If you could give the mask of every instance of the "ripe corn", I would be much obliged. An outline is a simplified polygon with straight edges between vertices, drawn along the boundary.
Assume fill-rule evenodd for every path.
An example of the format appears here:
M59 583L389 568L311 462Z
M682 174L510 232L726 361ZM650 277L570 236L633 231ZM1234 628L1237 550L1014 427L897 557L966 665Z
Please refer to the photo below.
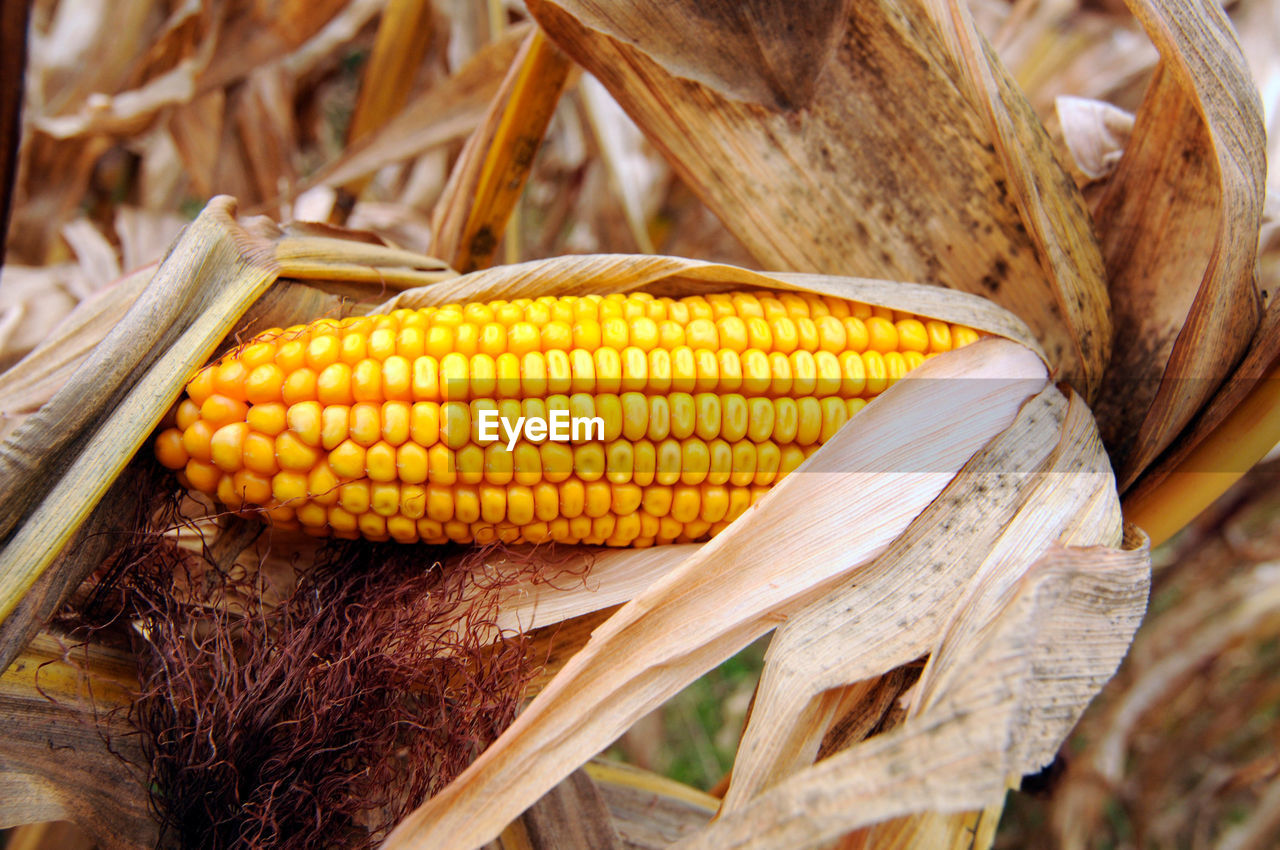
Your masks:
M724 528L811 454L872 398L929 357L978 339L973 329L813 294L737 292L672 299L643 293L553 297L431 307L267 331L206 367L190 381L170 427L155 440L155 455L187 485L242 513L262 512L272 524L317 535L407 542L570 542L629 547L704 539ZM525 433L509 452L506 432L496 442L482 440L481 424L490 410L507 423L557 414L602 420L604 429L565 443Z

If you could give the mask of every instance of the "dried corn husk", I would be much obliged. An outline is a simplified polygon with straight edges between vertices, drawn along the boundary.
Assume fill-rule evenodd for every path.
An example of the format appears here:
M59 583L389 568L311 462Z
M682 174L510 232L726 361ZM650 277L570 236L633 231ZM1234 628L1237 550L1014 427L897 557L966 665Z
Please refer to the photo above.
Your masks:
M1211 399L1248 350L1261 320L1261 305L1254 268L1265 187L1266 151L1260 102L1238 43L1223 10L1215 5L1196 7L1174 2L1134 2L1129 5L1161 53L1162 61L1135 121L1134 134L1095 214L1107 263L1117 321L1117 348L1109 373L1110 386L1099 414L1123 487L1127 487ZM1262 340L1272 357L1276 353L1275 340Z
M99 647L72 649L46 634L33 641L0 677L0 716L8 727L0 756L0 825L5 827L63 819L87 826L100 847L122 850L155 845L159 829L152 819L141 776L131 765L141 764L141 751L121 712L129 706L131 689L137 686L133 661L126 653ZM112 734L119 757L110 751L102 733Z
M0 443L0 617L0 666L7 666L59 603L94 567L105 543L85 544L83 524L179 394L189 375L212 354L240 317L282 274L306 280L345 282L341 288L364 283L379 288L420 284L452 274L439 261L358 239L337 240L318 227L296 237L259 222L256 234L233 223L231 199L217 198L189 228L117 325L102 339L58 392ZM27 373L27 382L55 381L65 373L66 362L37 349L31 354L38 364ZM53 564L78 532L82 535L74 556ZM122 507L118 499L107 501L106 511ZM316 306L295 296L293 305Z
M508 221L531 171L533 160L572 69L572 62L536 28L526 37L478 130L470 136L434 214L432 253L447 259L451 266L465 272L490 265Z
M690 185L764 267L918 281L983 295L1014 312L1031 327L1056 370L1088 396L1099 386L1110 348L1110 320L1102 260L1078 191L1051 151L1045 131L995 58L984 53L971 32L954 47L940 5L920 2L819 4L832 26L821 49L807 28L787 28L791 4L770 4L754 10L760 27L726 34L697 4L676 4L660 16L632 21L624 35L591 4L568 0L538 0L527 5L550 38L599 79ZM723 80L719 50L690 54L673 62L669 52L651 49L668 29L679 29L700 42L717 45L737 39L739 97L752 79L751 57L760 53L778 60L773 81L807 80L805 87L784 87L785 97L763 97L745 103L704 82ZM789 42L789 53L770 48L772 38Z
M743 749L744 771L731 786L723 820L689 842L713 847L726 835L765 835L749 814L764 811L789 842L797 825L813 824L813 841L897 815L919 816L895 828L903 835L955 829L945 814L995 806L1008 776L1044 762L1121 656L1145 603L1147 556L1140 535L1123 544L1115 484L1083 398L1055 389L1035 338L1014 316L982 299L937 288L833 276L769 274L671 257L566 256L453 277L433 261L324 228L292 236L259 224L253 233L232 221L228 201L218 201L187 231L136 302L146 305L192 269L191 285L236 294L234 312L283 273L319 284L344 276L368 283L424 283L381 304L377 311L449 301L636 289L677 295L749 287L811 290L970 325L992 337L929 362L877 398L802 467L709 544L599 555L600 569L586 585L514 594L504 622L528 628L601 621L593 632L566 627L552 675L514 726L465 773L389 836L388 847L479 846L501 834L506 825L650 709L757 636L784 624ZM107 390L85 401L83 437L60 449L68 467L105 490L120 469L102 458L127 459L172 402L187 371L214 349L225 329L197 316L188 332L203 340L195 353L166 341L137 386L155 387L102 419L116 398ZM7 650L93 565L83 552L33 569L28 552L43 544L54 555L80 522L57 489L26 507L8 502L6 515L17 526L0 557L24 568L6 572L3 601L22 615L5 624ZM902 727L810 766L834 717L788 700L778 687L793 666L805 671L802 693L822 701L829 689L872 678L925 654L931 658ZM950 771L902 774L888 804L846 805L865 788L884 788L885 772L925 742ZM81 364L71 383L12 436L23 445L65 393L77 393L101 368L111 337ZM858 660L815 667L802 647L825 640L843 654L851 646L879 647ZM816 782L829 791L833 818L807 820L795 803ZM310 288L281 284L271 290L285 316L316 297ZM780 754L753 745L773 729L790 742ZM116 521L104 506L79 533ZM31 585L44 593L41 607L26 603ZM33 477L10 471L13 493ZM761 765L774 765L771 786L759 781Z

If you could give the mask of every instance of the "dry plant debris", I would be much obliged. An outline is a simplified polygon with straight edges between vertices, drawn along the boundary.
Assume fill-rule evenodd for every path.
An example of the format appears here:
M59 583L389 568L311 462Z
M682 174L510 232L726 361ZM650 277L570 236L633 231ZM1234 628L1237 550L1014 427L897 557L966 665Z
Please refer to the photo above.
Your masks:
M9 216L0 287L0 714L16 732L0 744L0 826L73 819L101 846L344 846L667 847L1271 846L1277 839L1275 627L1274 503L1262 475L1228 489L1280 439L1280 314L1272 297L1280 282L1280 5L1275 0L1094 2L566 0L326 0L314 3L40 0L1 6L0 197ZM677 296L746 288L816 292L975 327L991 338L925 364L917 378L893 386L713 541L635 551L330 547L154 489L151 466L133 459L197 365L268 327L471 300L640 291ZM722 801L644 773L583 763L706 671L771 633ZM1039 799L1015 803L996 837L1005 791L1062 755ZM1165 541L1227 492L1191 529L1157 550L1151 612L1140 630L1150 577L1147 538ZM1064 748L1069 731L1128 651L1130 656ZM62 834L31 830L8 840L50 847Z

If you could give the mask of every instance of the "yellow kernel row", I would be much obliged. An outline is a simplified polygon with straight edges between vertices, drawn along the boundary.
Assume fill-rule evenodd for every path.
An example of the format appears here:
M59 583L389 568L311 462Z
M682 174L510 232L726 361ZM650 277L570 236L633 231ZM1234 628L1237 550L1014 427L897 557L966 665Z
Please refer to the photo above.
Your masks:
M323 319L306 326L295 326L276 333L276 338L288 341L304 331L369 337L378 331L409 328L456 327L465 324L478 325L495 324L511 327L524 322L539 329L552 322L573 323L600 323L613 319L646 318L656 322L670 321L683 326L697 320L715 321L727 317L778 319L858 318L864 320L875 317L891 321L915 317L911 314L808 293L719 293L675 299L642 293L575 296L545 296L535 299L500 300L426 307L420 310L401 309L384 316L356 317L341 320Z
M287 375L276 365L259 366L238 381L238 399L221 376L224 371L243 371L243 365L236 360L210 367L188 385L189 398L204 419L216 423L244 420L249 405L318 403L325 406L396 401L465 401L475 399L551 398L578 393L602 394L687 392L740 393L750 396L833 396L853 398L877 395L935 353L870 351L769 353L753 348L743 352L695 350L685 347L670 351L659 349L645 354L638 349L559 352L501 356L449 354L440 362L425 354L411 361L396 354L384 362L365 358L353 368L344 363L332 364L318 373L305 366Z
M619 516L611 513L598 517L580 516L572 518L558 517L549 521L536 521L526 524L451 521L442 522L428 518L412 519L400 515L384 518L376 514L354 515L335 507L324 513L324 521L306 526L292 518L278 520L276 524L287 527L298 527L310 534L348 539L389 540L405 543L421 542L439 544L448 542L489 544L500 541L507 544L556 542L638 548L678 542L695 542L719 532L733 520L728 517L713 523L699 519L682 523L670 517L655 517L643 511ZM748 495L751 505L767 494L767 488L753 488Z
M221 477L213 490L220 502L234 510L249 512L263 506L276 525L299 528L312 534L370 534L371 517L378 516L385 525L381 533L402 539L388 530L397 519L413 523L421 522L505 525L523 527L535 522L553 523L556 519L599 519L610 516L626 524L632 516L646 523L668 520L681 524L731 522L768 489L767 485L682 484L645 486L569 479L557 484L544 482L530 487L518 485L416 485L360 481L348 482L323 493L307 493L307 482L290 473L279 473L272 479L243 470ZM635 537L678 537L679 533L661 533L656 527L648 533L637 531ZM426 540L433 535L418 533Z
M295 337L264 335L238 350L207 378L210 390L252 401L252 394L267 391L303 367L318 375L328 368L341 365L352 371L367 359L383 363L396 356L410 362L427 355L439 362L451 355L466 357L481 355L497 362L504 354L516 359L498 362L497 369L510 371L523 355L563 353L578 349L591 352L604 348L617 352L633 347L639 355L659 351L727 351L740 354L752 349L783 354L856 351L940 353L965 344L971 330L939 321L904 318L895 322L875 315L865 320L854 317L782 318L771 320L730 316L716 320L696 319L685 326L669 320L658 324L646 317L577 323L552 322L540 328L524 322L508 327L498 323L433 326L428 330L410 326L398 331L382 327L367 334L338 335L341 328L297 332Z
M503 444L467 445L456 451L439 442L426 449L413 442L394 447L380 440L367 448L346 440L324 456L296 441L288 432L277 437L273 455L271 439L252 432L245 434L243 422L221 428L207 445L193 446L183 433L180 450L168 447L177 429L163 434L157 444L157 457L171 468L184 470L192 487L214 493L222 477L246 472L265 480L276 475L278 481L305 482L305 489L289 491L288 498L329 492L348 482L363 480L375 483L491 485L557 483L573 476L588 483L603 479L618 484L701 484L768 485L797 466L821 444L817 441L803 444L788 442L688 438L653 441L645 439L570 444L546 442L539 446L521 441L509 452ZM265 496L248 500L266 506ZM275 492L277 502L287 497Z
M824 442L866 403L864 399L815 398L749 398L736 394L721 396L709 393L650 396L629 392L620 396L576 394L558 405L553 400L446 402L393 402L324 406L308 401L287 408L278 403L251 406L244 419L221 425L191 414L192 402L184 402L178 411L178 428L160 435L156 449L161 461L173 469L181 468L189 458L210 462L231 473L242 465L266 475L281 469L307 470L315 463L321 450L332 453L348 442L355 444L337 452L344 469L351 467L358 450L382 446L374 454L415 475L425 473L431 448L438 444L460 452L470 446L484 449L488 463L502 463L511 432L521 418L547 421L557 409L579 422L562 430L578 442L603 442L605 453L616 453L615 441L716 440L734 444L742 442L809 445ZM550 442L546 437L531 440L522 431L514 451L516 468L529 458L568 469L572 450L563 443L540 453L534 448ZM600 427L579 427L583 421L599 418Z

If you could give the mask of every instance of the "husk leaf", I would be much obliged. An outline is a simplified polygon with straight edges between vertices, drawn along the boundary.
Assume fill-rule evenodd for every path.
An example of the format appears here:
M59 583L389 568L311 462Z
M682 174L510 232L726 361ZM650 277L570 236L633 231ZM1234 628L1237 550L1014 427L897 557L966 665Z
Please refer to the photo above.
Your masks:
M748 806L756 794L814 760L827 728L817 721L825 691L866 679L925 655L932 647L961 595L1008 525L1046 479L1063 425L1067 402L1051 388L1027 402L1012 425L975 456L939 496L885 552L842 587L791 618L778 629L770 645L753 709L735 760L733 778L725 797L725 812ZM912 594L920 607L913 627L904 634L894 628L904 592ZM982 491L981 509L966 513L959 506L975 502L975 492Z
M483 121L468 140L434 214L431 253L448 259L452 266L464 272L489 266L531 170L534 157L574 65L541 31L535 28L526 38Z
M408 103L403 110L379 129L348 147L338 158L301 183L303 188L320 185L348 185L367 177L386 165L409 159L437 146L466 136L481 122L498 90L505 71L509 68L529 29L526 25L512 28L499 39L486 45L458 71Z
M606 5L586 0L562 0L560 6L586 25L638 49L675 76L699 82L730 98L791 110L807 106L814 94L815 83L836 52L847 18L849 0L757 0L744 4L732 0L659 2L643 0Z
M347 131L349 143L357 141L382 127L401 110L409 96L417 69L424 59L434 33L432 5L428 0L393 0L385 4L379 23L377 36L361 80L360 90Z
M1246 352L1260 321L1261 304L1253 274L1265 190L1266 152L1259 97L1229 22L1219 6L1168 0L1133 0L1127 3L1161 53L1162 60L1136 118L1132 138L1095 214L1110 279L1118 342L1097 412L1123 490L1129 486L1209 401Z
M120 288L116 297L134 302L46 405L28 417L0 445L0 595L0 670L11 661L56 607L96 566L110 538L95 532L117 530L125 522L136 484L119 477L178 395L191 374L208 358L240 319L280 275L321 280L365 281L378 286L419 286L453 275L440 261L390 248L359 237L337 241L331 232L308 228L289 234L263 221L251 222L254 233L233 221L234 204L229 198L216 198L185 233L140 293ZM266 302L261 318L289 318L296 307L313 308L326 301L304 287L279 303ZM36 354L37 366L29 375L43 388L65 373L69 361ZM71 335L95 333L82 323L72 326ZM120 494L99 509L99 503L114 486ZM59 557L72 541L71 557Z
M1103 261L1088 212L1072 178L1057 159L1050 138L1024 94L1000 60L979 33L968 4L949 0L927 0L926 7L960 71L959 82L988 123L990 134L1009 181L1012 194L1058 301L1052 306L1062 313L1086 367L1105 364L1111 355L1111 325ZM1101 380L1096 371L1076 387L1088 400L1095 397Z
M834 58L817 78L813 99L803 111L790 111L733 101L697 82L675 77L641 51L582 22L555 0L537 0L528 6L550 37L601 81L691 187L765 267L927 282L987 296L1021 317L1032 328L1060 375L1088 395L1099 385L1110 339L1105 285L1082 204L1074 184L1048 152L1042 131L1023 102L1006 114L1018 93L1001 83L1000 110L977 110L944 41L921 4L853 3ZM991 122L1003 114L1002 126L1033 152L1001 157ZM1028 223L1019 212L1019 203L1035 214ZM1042 259L1036 240L1042 240L1048 261ZM1022 176L1011 182L1009 166Z
M921 366L918 381L900 381L859 414L859 427L843 429L799 470L780 483L736 523L610 618L505 732L464 774L399 825L383 845L389 848L476 846L498 834L508 821L644 714L702 673L777 624L780 618L828 589L833 581L881 552L943 488L970 456L1012 421L1023 401L1043 388L1047 377L1040 358L1015 343L990 339ZM788 535L776 531L785 522Z
M82 826L103 850L129 850L156 845L158 828L149 811L146 791L139 776L124 760L140 765L143 757L121 711L128 707L137 680L132 660L125 654L97 646L70 650L49 635L40 635L0 677L0 716L7 730L0 745L0 829L44 821L69 820ZM102 734L111 734L113 753Z
M452 303L556 295L625 292L642 289L657 294L677 296L699 293L762 288L816 292L957 323L1012 340L1043 355L1033 335L1017 317L984 298L917 284L829 275L758 272L724 264L667 256L601 254L565 256L491 268L402 293L381 304L374 313Z
M84 369L45 406L5 439L0 452L0 534L6 537L0 556L0 620L6 620L64 547L151 432L192 371L206 359L234 322L276 277L268 254L242 230L239 237L229 230L231 201L221 198L189 228L186 244L178 246L124 319L93 352ZM0 650L0 668L6 665L23 646L9 634ZM226 285L228 269L233 284Z
M755 798L751 806L722 817L697 837L675 845L683 850L718 848L815 847L855 827L922 810L942 813L981 809L1002 799L1007 776L1035 770L1048 761L1088 700L1119 665L1145 608L1148 568L1146 541L1139 531L1122 549L1053 547L1037 557L1013 583L980 583L944 636L934 668L918 686L923 708L903 725L809 767Z

